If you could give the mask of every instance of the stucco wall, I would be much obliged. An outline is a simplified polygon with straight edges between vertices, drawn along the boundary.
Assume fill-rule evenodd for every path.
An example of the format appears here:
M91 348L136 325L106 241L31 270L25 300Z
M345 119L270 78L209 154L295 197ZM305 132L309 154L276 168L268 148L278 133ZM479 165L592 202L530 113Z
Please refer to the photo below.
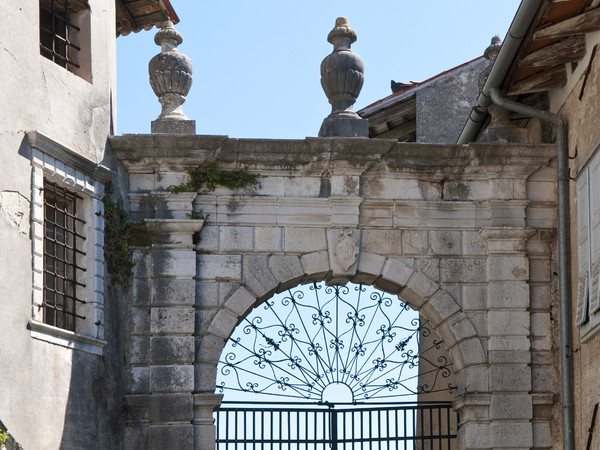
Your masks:
M590 63L592 49L600 43L600 33L586 35L587 54L574 71L568 70L569 77L564 89L555 91L550 97L551 108L559 113L561 118L568 122L569 144L569 154L576 157L571 161L571 176L575 177L584 170L591 157L596 154L600 145L600 128L598 118L598 111L600 107L600 60L597 55ZM600 402L600 378L598 374L598 362L600 358L600 333L585 342L580 342L580 328L575 325L573 330L574 344L573 363L574 371L572 375L575 381L575 425L577 448L583 448L588 438L588 430L591 424L594 405ZM579 273L578 267L577 214L577 194L574 181L570 189L571 203L570 215L571 219L571 271L572 289L571 293L573 318L576 317L577 294ZM595 448L600 445L600 439L595 432L591 447Z
M37 130L95 163L102 161L112 121L111 101L114 97L115 77L115 41L114 2L107 0L90 0L91 66L89 81L77 76L39 54L39 0L27 0L15 2L1 2L0 11L5 24L0 31L0 79L4 80L0 94L0 146L1 150L0 183L0 307L0 418L17 441L27 449L114 448L113 410L118 410L118 401L112 402L114 387L117 371L109 355L115 350L108 345L104 358L33 339L27 323L32 317L32 245L30 223L32 188L32 169L31 152L25 134L28 130ZM107 310L107 318L115 317ZM109 324L107 332L114 333Z

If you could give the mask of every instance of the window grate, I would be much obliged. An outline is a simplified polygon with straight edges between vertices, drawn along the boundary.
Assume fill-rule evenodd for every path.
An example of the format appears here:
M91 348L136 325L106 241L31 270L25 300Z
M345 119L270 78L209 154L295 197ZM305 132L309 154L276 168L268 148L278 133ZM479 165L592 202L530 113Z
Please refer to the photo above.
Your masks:
M75 60L77 54L81 49L74 41L75 35L81 30L76 24L71 21L70 15L74 10L71 6L68 1L59 3L57 0L44 0L40 2L40 54L63 67L79 68L80 66Z
M78 227L84 226L86 222L77 217L77 202L83 198L45 179L44 184L44 299L43 303L44 315L44 322L54 326L76 332L76 318L85 319L85 317L77 313L77 303L86 304L77 294L78 288L85 288L85 284L81 282L81 275L86 269L77 262L86 254L81 248L85 236L78 231Z

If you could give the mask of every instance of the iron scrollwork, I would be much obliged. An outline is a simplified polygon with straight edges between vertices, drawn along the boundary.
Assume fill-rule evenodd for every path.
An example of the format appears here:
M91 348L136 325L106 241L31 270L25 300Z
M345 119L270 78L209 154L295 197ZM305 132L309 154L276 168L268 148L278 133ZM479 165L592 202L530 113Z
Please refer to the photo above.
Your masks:
M251 312L238 327L228 342L219 365L218 392L248 392L297 399L322 400L322 394L326 387L334 383L346 384L353 393L353 402L411 396L442 391L452 391L454 387L441 381L450 377L452 364L443 356L438 356L435 351L441 348L442 340L432 340L427 348L422 348L422 339L431 335L431 330L407 304L380 291L360 285L327 286L322 283L315 283L275 296Z

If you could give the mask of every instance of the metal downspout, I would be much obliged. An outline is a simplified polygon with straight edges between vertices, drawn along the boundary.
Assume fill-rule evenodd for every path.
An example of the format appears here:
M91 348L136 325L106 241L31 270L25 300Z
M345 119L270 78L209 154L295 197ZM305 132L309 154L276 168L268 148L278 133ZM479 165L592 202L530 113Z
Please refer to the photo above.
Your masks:
M460 145L468 144L474 140L487 115L487 107L491 105L490 90L494 88L499 88L504 79L538 9L543 0L523 0L518 9L505 38L499 53L477 100L477 105L473 108L457 142Z
M572 364L571 354L572 342L570 283L570 262L569 179L567 125L556 115L546 111L541 111L501 97L497 88L491 88L490 93L492 102L502 108L542 120L551 122L556 128L557 164L557 191L558 241L560 316L560 326L561 388L563 432L563 449L568 450L574 450L574 414Z

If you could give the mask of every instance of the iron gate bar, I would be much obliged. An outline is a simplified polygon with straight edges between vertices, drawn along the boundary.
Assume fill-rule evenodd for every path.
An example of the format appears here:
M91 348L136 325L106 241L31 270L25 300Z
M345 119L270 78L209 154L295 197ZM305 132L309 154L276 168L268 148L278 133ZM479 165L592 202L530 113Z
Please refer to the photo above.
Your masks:
M300 407L285 403L269 403L270 408L259 402L232 402L224 402L216 413L217 434L216 438L217 448L233 446L234 448L260 445L260 449L271 448L347 448L363 448L367 443L370 450L377 448L391 449L394 443L397 450L402 442L403 448L408 450L408 444L420 442L422 450L429 447L443 449L451 449L457 434L451 432L453 418L457 428L459 421L458 414L452 410L450 402L420 402L416 403L404 402L393 404L386 402L362 407L352 404L344 404L340 405L317 403ZM360 424L360 438L356 434L357 414ZM248 418L256 419L257 413L261 418L260 422L249 423ZM304 417L304 436L301 435L301 417ZM240 429L238 417L243 424L243 437L239 434ZM279 434L274 436L274 423L278 424ZM284 436L283 422L287 422L287 435ZM338 416L342 414L342 427L340 431ZM424 419L429 416L428 430L426 430ZM313 435L309 436L310 421L313 425ZM234 417L235 426L231 428L230 415ZM437 420L434 427L434 410L437 410ZM249 425L252 429L252 439L248 435ZM369 428L365 431L365 413ZM348 423L352 423L351 433L348 433ZM265 417L269 417L267 428L265 425ZM225 420L225 431L220 423ZM412 420L406 420L410 411ZM390 417L396 417L392 425ZM326 436L325 430L329 431L329 437ZM308 419L311 414L315 420ZM400 411L403 421L399 420ZM291 420L294 415L296 423ZM386 425L381 424L384 418ZM377 424L373 424L376 416ZM317 428L319 422L322 428ZM383 435L384 428L387 434ZM417 417L421 419L418 424Z

